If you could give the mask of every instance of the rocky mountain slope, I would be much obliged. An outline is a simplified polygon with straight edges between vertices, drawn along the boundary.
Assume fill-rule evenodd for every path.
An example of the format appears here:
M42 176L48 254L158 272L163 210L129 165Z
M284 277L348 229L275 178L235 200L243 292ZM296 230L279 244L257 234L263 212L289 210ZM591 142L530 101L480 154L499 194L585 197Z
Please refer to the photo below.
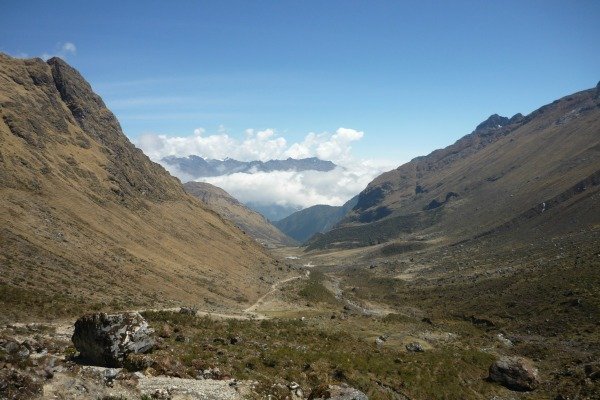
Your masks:
M0 306L3 318L19 317L21 310L31 318L37 313L47 316L78 313L80 309L129 308L144 304L157 305L172 302L195 304L202 303L235 305L253 300L268 288L271 273L278 274L273 260L260 245L191 196L186 194L182 185L159 165L152 162L125 137L117 120L78 72L58 58L21 60L0 54L0 275Z
M264 217L258 213L249 209L224 190L208 183L202 182L188 182L184 184L186 192L199 199L209 207L223 217L223 218L232 222L259 242L265 244L270 247L275 246L287 245L291 246L297 244L294 240L286 235L273 225Z
M303 243L317 233L326 232L339 222L356 204L358 200L358 195L351 199L341 206L317 205L298 211L291 215L273 224L283 232L299 242Z
M236 173L273 172L274 171L288 171L292 170L299 171L313 170L318 171L332 171L336 166L333 162L321 160L315 157L300 159L294 159L290 158L283 160L253 161L246 162L228 158L224 160L207 159L194 155L186 157L180 157L172 156L163 158L161 161L165 164L176 167L178 171L196 178L201 177L208 177L226 175Z
M308 248L347 247L362 246L396 240L419 246L460 241L512 226L527 218L542 221L552 219L552 229L569 230L576 226L565 216L586 203L582 200L598 194L598 175L600 168L600 84L596 88L583 91L567 96L546 105L524 117L518 114L511 118L494 115L477 127L475 131L449 146L413 160L376 178L359 196L358 204L336 228L311 240ZM596 202L587 219L578 222L588 225L600 223L600 213Z

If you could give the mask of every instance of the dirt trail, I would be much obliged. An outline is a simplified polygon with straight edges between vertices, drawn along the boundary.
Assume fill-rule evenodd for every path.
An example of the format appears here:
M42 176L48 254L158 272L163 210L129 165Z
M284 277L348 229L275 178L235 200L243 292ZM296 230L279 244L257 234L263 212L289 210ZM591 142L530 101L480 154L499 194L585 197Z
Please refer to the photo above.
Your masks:
M270 290L259 298L256 302L249 307L239 312L233 312L229 313L217 312L206 310L198 310L196 315L225 319L248 320L259 320L268 319L268 316L257 312L258 306L264 306L266 298L274 294L279 287L294 280L306 278L310 275L310 271L306 271L303 275L292 276L276 282L272 285ZM49 327L54 328L55 332L55 337L61 339L70 340L74 330L75 319L65 319L52 322L34 323ZM164 308L149 308L129 310L127 312L143 312L148 311L152 312L165 311L178 312L181 307L168 307ZM24 327L31 323L12 323L7 325L15 327Z
M248 313L252 315L256 315L256 311L258 307L265 304L265 299L269 296L275 293L278 288L283 285L294 280L306 278L310 277L310 271L307 269L304 275L290 277L277 282L272 285L270 291L266 293L262 296L251 306L245 309L243 313ZM266 318L265 315L261 317Z
M272 284L270 290L264 294L253 304L240 312L234 313L226 313L203 310L197 310L196 315L203 316L207 316L224 319L250 320L248 319L257 320L269 319L269 317L257 312L258 307L264 305L266 298L272 295L283 285L292 281L309 277L311 271L306 271L304 275L299 275L286 278ZM176 312L180 310L180 307L172 307L170 308L142 309L132 311L142 312L147 311L169 311Z
M138 372L136 382L133 386L122 385L118 383L109 385L107 376L116 375L120 369L107 368L95 366L80 366L80 370L75 374L63 366L67 356L63 354L57 355L52 354L57 363L57 367L53 369L53 379L43 382L43 398L139 398L140 395L153 396L157 394L166 395L174 400L197 398L212 400L236 400L244 398L250 393L253 382L249 381L199 379L184 379L161 376L146 376ZM14 335L14 339L20 342L33 338L34 335L67 345L71 340L74 330L74 319L65 319L46 323L14 323L7 325L23 333ZM269 297L275 297L278 289L292 281L309 278L310 270L300 275L292 276L273 283L269 291L263 295L253 304L244 310L223 313L204 310L197 311L197 315L226 319L265 319L270 318L257 311L259 306L264 308ZM180 307L128 310L131 312L156 311L169 311L178 312ZM53 332L40 333L41 326L53 328Z
M337 299L345 304L345 306L364 315L371 316L378 316L390 314L390 310L379 307L377 307L372 304L359 304L358 302L351 300L344 296L343 290L340 288L341 283L341 279L335 276L328 274L329 282L324 285L327 289L331 291Z

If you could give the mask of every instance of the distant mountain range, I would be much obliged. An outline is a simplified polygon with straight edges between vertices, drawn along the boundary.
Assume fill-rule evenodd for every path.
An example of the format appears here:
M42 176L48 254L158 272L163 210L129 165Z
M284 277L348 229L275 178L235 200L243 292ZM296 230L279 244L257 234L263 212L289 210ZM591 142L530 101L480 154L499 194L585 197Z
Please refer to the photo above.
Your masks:
M304 171L311 170L327 172L332 170L337 166L332 162L319 159L315 157L300 159L270 160L265 162L261 161L240 161L229 158L223 160L207 159L194 155L186 157L181 157L171 156L163 158L161 161L166 164L177 168L178 170L195 178L204 177L210 177L241 173L269 172L278 171Z
M256 240L261 243L269 247L286 245L291 246L298 245L295 241L282 232L274 226L260 214L250 209L231 196L226 191L211 184L203 182L188 182L184 184L185 191L199 199L225 219L231 221L237 226Z
M572 94L544 106L526 116L519 114L509 118L494 114L477 126L475 130L449 146L413 160L377 177L359 196L357 204L334 229L314 237L308 242L308 249L341 248L364 246L393 241L401 243L400 249L417 243L419 247L464 241L494 232L518 229L530 239L532 233L548 235L561 234L573 227L574 221L580 221L578 226L600 224L598 196L600 190L600 84L595 88Z
M317 233L326 232L337 224L357 203L358 199L358 194L341 206L317 205L298 211L279 221L272 223L286 234L301 243L303 243Z

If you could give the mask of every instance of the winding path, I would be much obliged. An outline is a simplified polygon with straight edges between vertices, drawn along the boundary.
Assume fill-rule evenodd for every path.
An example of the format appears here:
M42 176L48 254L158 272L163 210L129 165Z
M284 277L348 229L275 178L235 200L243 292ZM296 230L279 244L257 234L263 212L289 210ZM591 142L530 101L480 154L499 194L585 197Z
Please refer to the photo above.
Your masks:
M249 307L237 313L225 313L202 310L198 310L196 315L214 317L224 319L249 320L262 320L270 318L261 314L256 311L259 306L263 304L265 299L274 293L281 286L287 283L295 280L308 278L311 272L307 270L303 275L292 276L276 282L271 285L271 289L263 295L253 304ZM51 322L42 322L41 324L47 326L54 327L56 331L57 336L69 341L74 330L74 320L69 319ZM148 311L153 312L165 311L178 312L182 307L168 307L164 308L149 308L130 310L123 312L144 312ZM15 322L6 325L18 327L25 327L28 323Z
M307 270L304 275L295 276L284 279L279 281L275 283L271 286L271 290L266 293L262 296L252 305L244 310L243 311L244 313L248 313L256 315L256 311L259 306L264 303L264 301L267 297L275 292L278 288L284 284L294 280L306 278L310 277L310 272L311 271Z

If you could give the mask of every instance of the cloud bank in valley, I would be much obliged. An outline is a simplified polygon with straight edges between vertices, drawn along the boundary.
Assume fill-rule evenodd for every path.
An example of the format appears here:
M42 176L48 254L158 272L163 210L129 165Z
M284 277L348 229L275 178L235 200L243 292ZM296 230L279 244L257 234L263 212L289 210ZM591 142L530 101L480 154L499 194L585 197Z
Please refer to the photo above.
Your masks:
M272 129L258 130L246 129L244 138L240 140L231 136L222 128L216 134L207 135L204 129L198 128L190 136L170 136L158 134L146 134L139 137L136 143L150 158L162 164L174 175L179 177L182 181L196 180L208 182L224 189L242 202L253 202L261 204L275 204L283 206L294 206L303 208L318 204L340 205L364 189L371 180L382 172L394 167L388 163L372 160L358 160L352 154L352 143L359 141L364 135L363 131L347 128L339 128L333 133L309 133L300 141L291 143ZM190 155L197 155L204 158L223 159L228 157L243 161L280 159L316 157L336 163L338 167L329 172L311 171L287 171L257 172L253 174L242 173L204 178L189 176L160 160L165 157L170 156L184 157Z
M285 138L276 134L275 130L269 129L257 131L253 129L246 129L244 140L239 140L232 137L222 128L216 134L208 135L202 127L194 130L193 135L185 136L170 136L158 134L145 134L140 136L136 143L152 160L158 160L168 156L182 156L195 155L215 159L233 158L242 161L251 161L256 160L265 161L273 159L317 157L324 160L330 160L337 164L342 164L350 160L351 143L359 140L365 135L362 131L346 128L339 128L332 134L326 132L318 134L312 132L306 135L303 141L289 144Z
M252 174L239 173L217 177L203 178L202 180L224 189L243 202L253 202L261 204L276 204L282 206L297 206L304 208L317 204L341 205L365 188L376 174L373 170L354 171L340 167L328 172L310 171L285 171L259 172Z

